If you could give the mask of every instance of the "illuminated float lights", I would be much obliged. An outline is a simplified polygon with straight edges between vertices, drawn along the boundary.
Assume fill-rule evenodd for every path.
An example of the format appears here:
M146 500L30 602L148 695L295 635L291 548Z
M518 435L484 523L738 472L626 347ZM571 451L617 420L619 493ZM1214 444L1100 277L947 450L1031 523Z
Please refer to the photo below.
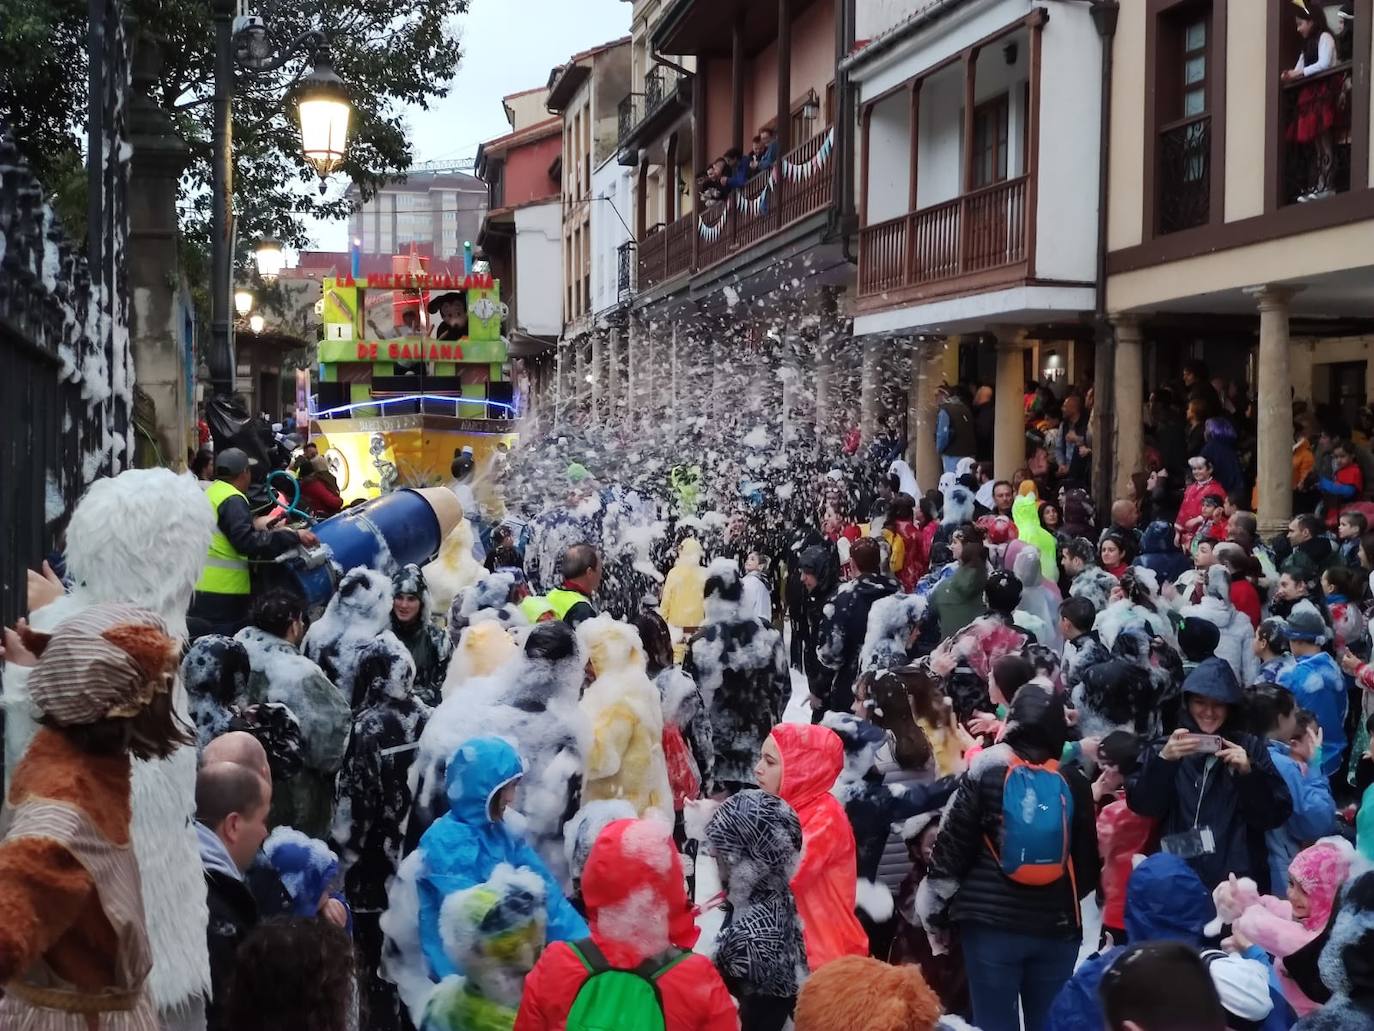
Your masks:
M427 401L436 401L454 405L455 417L459 406L483 405L490 409L494 408L505 412L507 417L514 416L515 406L504 402L481 398L464 397L451 395L407 394L356 402L321 410L311 410L310 415L314 418L325 418L342 413L348 413L365 408L384 408L388 405L400 402Z

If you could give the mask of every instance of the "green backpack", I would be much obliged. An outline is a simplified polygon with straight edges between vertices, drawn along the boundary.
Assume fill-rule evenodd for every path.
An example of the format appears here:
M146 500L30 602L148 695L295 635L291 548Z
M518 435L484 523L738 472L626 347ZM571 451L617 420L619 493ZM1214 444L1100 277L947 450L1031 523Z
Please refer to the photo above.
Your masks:
M603 954L589 938L569 945L589 973L576 995L565 1026L567 1031L666 1031L658 979L693 953L676 950L647 959L632 971L613 968Z

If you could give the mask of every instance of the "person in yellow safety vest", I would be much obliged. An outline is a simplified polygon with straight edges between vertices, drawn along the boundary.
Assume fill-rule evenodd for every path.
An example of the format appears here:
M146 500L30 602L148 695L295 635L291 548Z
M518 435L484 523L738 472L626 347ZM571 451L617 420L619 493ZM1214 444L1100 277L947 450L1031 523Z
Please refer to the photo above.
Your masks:
M289 529L259 530L254 527L251 510L245 492L251 484L253 460L240 448L228 448L215 456L215 480L206 491L206 496L215 511L216 529L212 537L205 568L197 584L188 617L188 624L193 637L214 633L232 636L246 625L252 592L251 561L268 561L299 545L314 547L319 541L311 531Z
M545 597L558 618L573 627L599 614L591 600L599 588L602 580L601 560L594 547L588 544L582 543L571 546L564 554L561 565L563 580L562 586L549 592Z

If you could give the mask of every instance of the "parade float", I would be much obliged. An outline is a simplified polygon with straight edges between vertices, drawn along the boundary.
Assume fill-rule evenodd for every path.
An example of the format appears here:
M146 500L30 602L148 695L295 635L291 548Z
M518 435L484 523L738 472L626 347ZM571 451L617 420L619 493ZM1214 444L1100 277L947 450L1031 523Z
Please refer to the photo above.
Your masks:
M501 333L503 313L499 282L481 268L474 271L468 244L462 276L403 271L365 277L352 274L322 279L321 313L324 337L317 346L318 366L311 407L311 437L328 461L345 503L377 497L398 488L434 486L449 481L453 457L467 445L479 462L515 441L515 398L509 374L507 344ZM438 302L457 295L466 300L467 332L455 339L440 339L428 318Z

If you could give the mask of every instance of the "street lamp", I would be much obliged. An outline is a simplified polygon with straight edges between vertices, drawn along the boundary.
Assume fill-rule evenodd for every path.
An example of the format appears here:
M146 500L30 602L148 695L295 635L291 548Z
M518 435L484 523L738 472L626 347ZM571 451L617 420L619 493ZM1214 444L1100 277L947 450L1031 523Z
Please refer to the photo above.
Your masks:
M272 283L276 281L285 261L283 252L280 243L272 239L264 239L259 242L255 251L255 261L260 278L266 283Z
M317 50L313 69L301 82L297 92L297 104L303 153L320 177L320 194L325 194L325 178L342 165L348 137L351 107L345 87L333 69L328 47L324 45Z
M247 317L253 308L255 299L254 294L249 290L241 288L234 291L233 300L235 310L240 317Z
M266 24L260 16L247 14L236 18L239 0L210 0L215 28L215 75L212 180L212 304L210 366L216 395L233 394L236 363L234 352L232 302L233 278L233 158L232 105L236 67L253 76L276 72L298 55L309 55L312 68L293 93L301 123L303 154L322 179L341 165L347 143L349 112L346 90L332 68L327 36L319 30L307 30L274 55ZM269 282L273 276L259 264L260 274Z
M253 313L249 319L249 326L250 330L253 334L258 335L262 333L265 326L265 318L259 313Z

